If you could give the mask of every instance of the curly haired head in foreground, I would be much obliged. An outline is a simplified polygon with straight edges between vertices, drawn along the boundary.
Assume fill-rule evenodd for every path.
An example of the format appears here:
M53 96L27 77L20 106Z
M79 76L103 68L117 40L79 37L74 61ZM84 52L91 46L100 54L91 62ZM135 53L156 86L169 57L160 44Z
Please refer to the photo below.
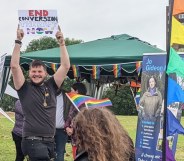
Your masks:
M91 109L85 109L83 110L79 113L78 114L74 120L75 137L76 137L77 142L76 144L79 151L86 151L88 154L88 159L91 161L127 161L134 160L134 146L132 141L128 134L118 121L114 114L113 114L108 110L104 108L93 108Z

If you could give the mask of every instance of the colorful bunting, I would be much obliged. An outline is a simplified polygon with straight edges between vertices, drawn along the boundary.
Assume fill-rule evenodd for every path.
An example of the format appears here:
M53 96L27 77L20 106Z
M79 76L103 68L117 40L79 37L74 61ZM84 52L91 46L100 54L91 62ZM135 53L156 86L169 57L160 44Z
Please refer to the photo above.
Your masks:
M99 79L100 77L100 66L98 66L94 65L93 67L92 65L92 78L95 79Z
M106 99L96 100L90 100L85 102L85 104L86 104L88 108L95 107L103 107L112 106L112 102L107 98Z
M72 65L72 67L74 78L76 78L80 77L80 75L79 66L76 65Z
M101 66L99 65L93 65L92 68L92 74L91 72L92 76L92 79L100 79L101 70ZM122 64L115 64L111 65L113 66L113 73L115 78L121 77L122 75L122 71L121 73L122 68ZM72 65L71 67L73 74L74 78L78 78L81 77L81 73L80 70L79 65ZM60 64L55 63L51 63L50 65L52 70L55 72L56 72L60 65ZM140 63L142 62L138 62L136 63L140 65L136 66L136 70L137 70L139 74L140 72L141 67L137 67L141 65ZM105 70L110 73L112 71L110 70L106 70L106 67ZM87 68L87 70L91 70L91 69Z
M137 61L139 62L136 62L136 70L138 74L139 77L141 70L141 65L142 65L141 61Z
M121 64L115 64L114 63L113 68L114 77L117 78L122 76L121 71Z
M175 134L183 134L184 136L184 129L180 123L168 108L167 111L167 119L168 117L167 122L167 130L166 132L167 136L173 136Z
M60 65L60 64L51 63L51 67L54 72L56 72Z

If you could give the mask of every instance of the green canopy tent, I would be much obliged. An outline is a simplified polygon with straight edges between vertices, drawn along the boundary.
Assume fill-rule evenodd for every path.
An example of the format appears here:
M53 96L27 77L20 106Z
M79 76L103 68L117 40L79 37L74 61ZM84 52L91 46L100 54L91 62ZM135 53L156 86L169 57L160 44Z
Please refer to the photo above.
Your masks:
M153 46L146 42L142 41L136 37L132 37L126 34L120 35L114 35L110 37L96 40L79 44L67 46L68 51L70 56L71 65L77 65L81 78L84 78L90 81L92 77L92 67L95 65L100 67L100 77L103 78L103 76L108 77L113 79L113 65L117 64L121 64L121 69L120 74L121 72L122 77L129 76L137 76L136 67L136 62L142 61L143 53L160 53L164 51ZM21 54L21 62L20 60L21 65L24 69L28 69L28 65L31 61L35 59L39 59L45 62L48 67L48 73L52 75L54 72L53 68L50 67L54 65L57 67L60 61L60 53L59 48L49 49L45 50L26 53ZM7 56L5 62L5 69L9 68L11 56ZM68 74L69 78L74 78L73 72L71 68ZM3 86L7 86L7 82L3 82ZM2 90L1 94L4 92Z

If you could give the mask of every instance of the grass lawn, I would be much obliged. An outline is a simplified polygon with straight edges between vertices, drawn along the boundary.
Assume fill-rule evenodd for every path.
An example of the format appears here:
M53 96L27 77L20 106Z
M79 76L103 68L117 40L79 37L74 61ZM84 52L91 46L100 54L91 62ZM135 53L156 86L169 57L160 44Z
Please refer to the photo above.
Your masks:
M13 127L13 123L8 120L1 115L0 116L0 161L14 161L15 155L15 148L13 140L12 142L11 131ZM119 120L124 127L128 132L131 138L133 139L134 143L135 143L136 132L137 122L137 116L117 116ZM184 136L182 135L180 135L178 141L176 155L176 160L179 161L184 161ZM72 145L68 144L66 146L66 150L65 161L73 161L72 157L71 146ZM182 125L184 125L184 116L182 119ZM15 117L11 115L12 119L13 118Z

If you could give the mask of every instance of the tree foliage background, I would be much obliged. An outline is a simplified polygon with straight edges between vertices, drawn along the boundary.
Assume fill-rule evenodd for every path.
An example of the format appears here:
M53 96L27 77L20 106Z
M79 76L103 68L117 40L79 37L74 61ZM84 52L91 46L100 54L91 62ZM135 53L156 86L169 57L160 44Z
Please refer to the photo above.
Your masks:
M115 115L136 115L137 113L137 111L135 105L134 99L132 95L132 93L129 86L123 85L119 87L117 91L114 89L117 87L113 86L110 87L105 89L104 93L103 98L109 98L111 101L113 105L113 107L108 108L113 111Z
M35 39L30 42L27 47L25 51L26 52L30 52L34 51L43 50L54 48L59 47L59 45L56 39L51 37L43 37L39 39ZM78 44L84 41L81 40L77 40L73 38L72 39L68 38L65 38L65 42L66 46L76 44Z

